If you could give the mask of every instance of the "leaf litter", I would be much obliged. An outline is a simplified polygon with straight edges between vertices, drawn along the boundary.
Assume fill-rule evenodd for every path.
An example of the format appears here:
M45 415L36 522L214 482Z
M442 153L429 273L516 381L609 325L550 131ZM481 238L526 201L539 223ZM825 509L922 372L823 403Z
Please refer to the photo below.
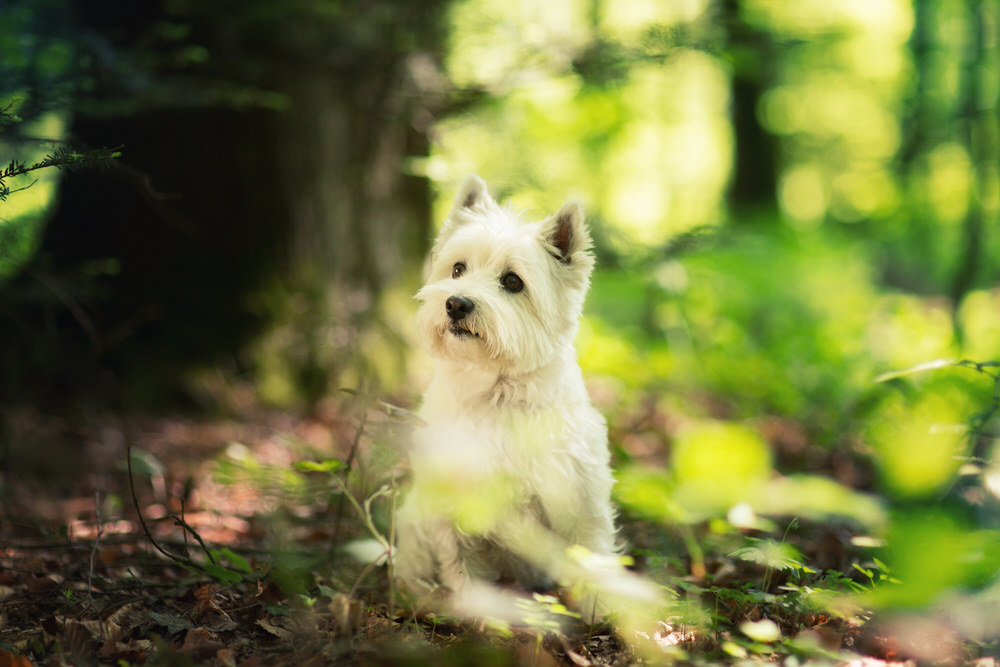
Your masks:
M773 661L785 655L802 663L890 666L914 659L893 638L901 629L870 623L866 617L842 617L788 608L778 595L796 587L793 567L770 568L765 591L752 589L768 564L726 555L705 558L706 577L692 577L682 556L658 563L656 553L685 554L682 545L664 543L662 527L627 518L622 530L632 542L639 569L671 571L676 595L717 616L715 624L665 617L646 637L663 651L660 659L635 653L610 627L567 626L560 630L510 627L499 633L482 625L438 617L413 617L390 602L386 568L378 559L369 529L384 518L386 502L376 502L366 524L344 497L346 492L363 502L400 477L397 437L401 421L385 410L360 417L350 399L322 417L306 419L276 412L223 420L91 417L83 425L25 410L7 416L8 450L0 487L0 667L88 665L365 665L370 664L621 665L675 662L702 664ZM845 554L852 537L836 527L815 526L796 547L803 552L825 553L848 571ZM959 640L945 633L933 656L943 664L985 664ZM365 545L367 564L360 564L341 547Z

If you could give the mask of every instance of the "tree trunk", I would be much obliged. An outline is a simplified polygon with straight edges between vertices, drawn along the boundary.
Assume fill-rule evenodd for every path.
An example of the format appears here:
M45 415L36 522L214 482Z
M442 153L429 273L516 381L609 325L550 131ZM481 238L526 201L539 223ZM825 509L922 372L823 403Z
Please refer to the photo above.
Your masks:
M275 322L292 330L286 362L296 377L298 395L312 401L330 388L330 376L353 360L350 344L359 322L370 312L382 287L397 278L406 257L424 253L429 227L430 196L427 181L403 173L407 157L425 155L430 143L413 118L425 113L419 91L408 75L408 55L417 49L438 49L443 1L411 7L403 0L347 3L333 20L308 3L289 10L273 0L204 8L196 2L180 17L151 2L119 12L80 1L79 28L91 46L90 61L102 67L85 75L96 95L81 97L72 125L72 139L80 145L123 146L123 158L110 174L72 173L65 178L56 210L34 262L0 294L0 304L14 316L0 322L8 371L2 391L13 398L100 396L144 404L169 398L191 368L219 362L250 370L257 362L241 351ZM211 54L206 65L178 67L176 46L156 39L177 22L189 23L191 43ZM38 365L25 369L23 359L34 358ZM152 62L150 71L132 66Z
M984 93L983 79L988 76L988 68L995 67L998 55L995 26L995 6L989 7L981 0L968 0L967 5L967 19L971 35L964 60L961 108L963 138L969 153L973 181L962 232L961 251L954 273L950 293L953 305L953 318L956 340L960 347L964 339L964 332L958 314L963 298L974 287L982 269L983 246L986 242L987 216L995 223L997 212L994 204L989 208L983 199L995 199L1000 189L996 162L1000 149L1000 123L997 116L997 102L995 90L988 98ZM994 33L991 39L986 39L987 25L994 25Z
M747 222L776 211L777 177L777 140L760 123L757 113L761 99L770 82L769 63L770 37L744 21L740 11L740 0L721 0L722 21L726 27L733 64L733 77L731 87L731 119L734 136L734 153L733 170L729 191L729 204L736 223Z

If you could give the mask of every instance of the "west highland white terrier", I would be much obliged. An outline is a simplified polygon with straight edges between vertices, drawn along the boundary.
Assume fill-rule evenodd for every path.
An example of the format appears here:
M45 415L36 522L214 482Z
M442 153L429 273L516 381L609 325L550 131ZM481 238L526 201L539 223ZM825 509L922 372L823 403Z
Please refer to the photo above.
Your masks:
M581 207L572 201L541 222L526 222L491 199L484 181L474 174L466 179L432 250L429 278L416 297L420 304L415 322L433 357L433 376L419 413L426 424L416 431L411 456L413 487L399 513L396 576L410 594L418 595L443 588L457 595L474 582L511 583L526 590L546 590L557 584L571 587L577 569L572 560L603 558L617 563L611 473L605 420L591 405L576 358L574 339L594 264Z

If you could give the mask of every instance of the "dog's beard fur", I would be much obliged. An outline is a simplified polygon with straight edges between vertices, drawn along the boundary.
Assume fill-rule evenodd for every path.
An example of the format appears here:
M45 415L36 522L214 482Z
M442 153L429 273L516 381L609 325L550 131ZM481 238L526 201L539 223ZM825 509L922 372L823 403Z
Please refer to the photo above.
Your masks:
M435 360L435 371L420 414L428 424L416 434L413 455L413 490L401 510L397 573L405 588L416 593L440 584L458 593L473 579L512 578L526 588L544 587L554 579L566 584L571 568L560 555L576 543L597 554L613 555L615 548L614 514L610 500L612 481L604 420L590 405L572 346L593 266L589 239L579 206L571 202L542 222L526 223L491 199L481 178L468 177L434 246L427 283L418 293L417 328Z

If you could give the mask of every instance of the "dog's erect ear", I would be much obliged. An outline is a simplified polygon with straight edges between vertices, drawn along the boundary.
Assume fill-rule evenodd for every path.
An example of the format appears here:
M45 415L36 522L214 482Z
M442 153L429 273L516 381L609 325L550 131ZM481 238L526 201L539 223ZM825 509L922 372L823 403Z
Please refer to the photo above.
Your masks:
M436 256L451 236L457 229L471 220L470 209L481 206L495 205L488 192L486 184L478 175L470 174L464 181L455 199L452 211L442 226L431 252L432 258Z
M571 263L577 254L589 249L591 245L591 240L584 224L584 216L581 206L576 202L568 202L561 207L557 213L542 223L541 233L543 237L555 250L557 259L565 263Z
M465 180L460 188L455 200L453 210L457 210L465 208L471 208L491 200L488 192L486 183L477 174L470 174Z

